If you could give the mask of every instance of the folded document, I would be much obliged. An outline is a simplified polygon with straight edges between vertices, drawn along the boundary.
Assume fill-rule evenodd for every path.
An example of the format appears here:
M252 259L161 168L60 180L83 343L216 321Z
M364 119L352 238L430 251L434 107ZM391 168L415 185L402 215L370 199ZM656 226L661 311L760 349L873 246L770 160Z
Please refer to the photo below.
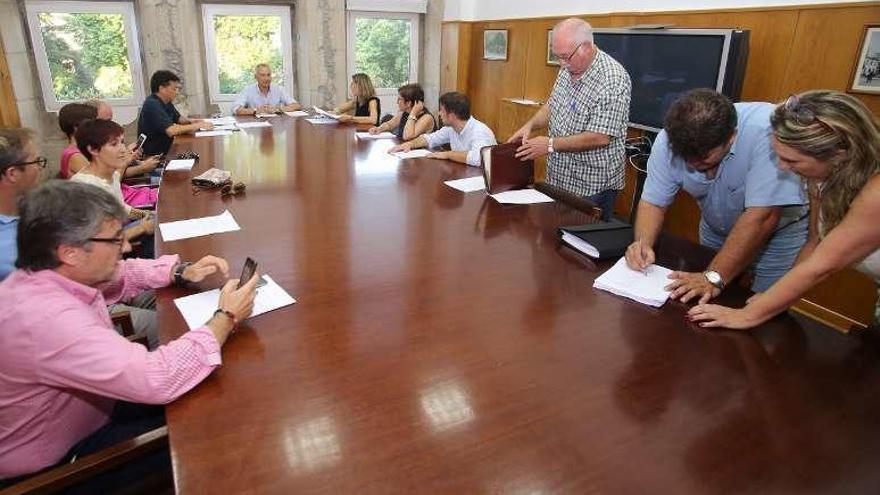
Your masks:
M672 270L656 265L650 265L644 272L631 269L626 263L625 258L620 258L614 266L594 280L593 287L619 295L653 307L660 307L667 301L670 292L663 288L671 282L668 277Z

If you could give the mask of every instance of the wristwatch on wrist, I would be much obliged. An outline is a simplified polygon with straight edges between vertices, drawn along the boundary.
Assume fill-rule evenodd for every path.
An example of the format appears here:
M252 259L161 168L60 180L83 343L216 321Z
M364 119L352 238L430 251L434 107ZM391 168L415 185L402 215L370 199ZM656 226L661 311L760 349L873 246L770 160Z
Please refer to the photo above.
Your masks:
M721 274L716 271L712 270L708 270L703 273L708 282L720 290L723 290L725 284Z
M188 282L183 277L183 273L185 269L193 264L190 262L182 262L177 265L174 270L174 284L177 286L183 286Z
M548 149L548 153L554 153L555 151L553 143L553 139L551 136L549 139Z

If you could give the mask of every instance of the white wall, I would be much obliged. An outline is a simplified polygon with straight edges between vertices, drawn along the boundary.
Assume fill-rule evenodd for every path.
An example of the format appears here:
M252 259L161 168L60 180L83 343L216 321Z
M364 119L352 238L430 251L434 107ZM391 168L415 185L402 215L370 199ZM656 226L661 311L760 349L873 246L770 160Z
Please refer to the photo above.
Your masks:
M634 12L680 10L698 10L732 8L839 3L839 0L650 0L473 0L447 0L443 20L461 20L465 21L574 15L627 12ZM871 3L877 0L852 0L856 2Z

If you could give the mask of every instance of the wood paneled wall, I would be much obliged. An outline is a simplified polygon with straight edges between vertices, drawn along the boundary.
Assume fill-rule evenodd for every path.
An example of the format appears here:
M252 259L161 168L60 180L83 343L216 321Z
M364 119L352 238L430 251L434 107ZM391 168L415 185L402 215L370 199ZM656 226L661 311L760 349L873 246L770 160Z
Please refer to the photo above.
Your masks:
M751 30L750 53L742 95L742 101L780 101L791 93L820 88L846 91L866 23L880 23L880 3L860 3L701 11L682 11L639 14L635 13L581 16L595 27L622 27L639 24L658 23L697 28L739 28ZM445 46L441 55L444 80L456 81L455 88L471 95L473 114L499 133L499 140L507 139L498 131L509 129L510 122L501 127L501 98L526 98L538 101L546 101L559 67L546 65L546 33L562 18L534 18L494 21L445 23L443 35L456 30L459 46ZM873 306L876 295L875 286L868 278L851 270L847 270L808 292L801 307L815 315L817 311L823 312L822 318L840 327L869 323L873 318ZM670 208L666 224L667 230L696 240L699 215L695 202L684 194ZM508 59L504 61L482 60L482 32L486 29L508 29ZM880 96L858 94L874 114L880 114ZM618 202L618 213L628 216L631 197L622 196ZM448 63L450 57L457 57L454 64ZM466 30L469 42L460 34ZM631 195L633 189L630 184L626 191Z
M21 125L11 79L9 68L7 62L2 39L0 39L0 127L17 127Z

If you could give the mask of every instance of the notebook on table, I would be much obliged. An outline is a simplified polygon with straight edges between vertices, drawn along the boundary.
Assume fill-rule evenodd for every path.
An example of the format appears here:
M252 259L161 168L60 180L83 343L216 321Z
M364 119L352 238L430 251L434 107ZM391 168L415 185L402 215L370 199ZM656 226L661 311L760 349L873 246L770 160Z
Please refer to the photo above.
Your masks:
M601 260L618 258L624 255L628 246L633 242L634 235L632 226L628 223L613 219L609 221L598 222L577 226L568 226L560 227L557 232L562 242L576 250L593 258Z
M482 147L480 151L484 178L486 183L486 189L490 195L506 191L526 188L534 182L534 160L523 161L515 156L516 150L521 145L521 141L515 142Z

